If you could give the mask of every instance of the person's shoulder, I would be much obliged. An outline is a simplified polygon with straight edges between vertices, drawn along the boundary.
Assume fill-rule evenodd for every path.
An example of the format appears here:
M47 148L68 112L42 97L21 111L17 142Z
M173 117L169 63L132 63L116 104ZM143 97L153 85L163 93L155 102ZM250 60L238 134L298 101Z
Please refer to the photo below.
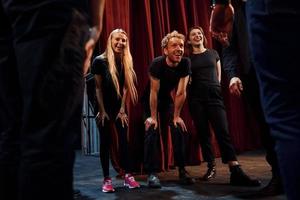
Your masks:
M95 57L93 61L93 63L102 64L107 64L107 59L102 56L103 55L99 55Z
M217 51L217 50L211 48L207 48L207 51L212 54L216 55L220 55L219 54Z
M182 57L181 62L180 60L180 64L185 65L190 65L191 61L192 60L188 57Z
M157 68L161 66L162 65L165 58L164 56L157 56L159 57L155 57L152 61L150 65L150 69L153 68L151 69L156 68Z
M182 60L180 61L185 62L190 62L190 58L188 57L182 57Z
M154 58L151 63L149 69L149 71L150 75L156 78L160 78L162 71L162 66L164 62L165 57L164 56L160 56L155 58Z
M102 74L104 71L108 66L107 67L108 63L106 57L105 59L102 55L98 55L100 56L95 57L92 63L91 73L96 74Z
M152 61L152 64L157 63L162 63L165 58L164 56L157 56L159 57L155 57Z

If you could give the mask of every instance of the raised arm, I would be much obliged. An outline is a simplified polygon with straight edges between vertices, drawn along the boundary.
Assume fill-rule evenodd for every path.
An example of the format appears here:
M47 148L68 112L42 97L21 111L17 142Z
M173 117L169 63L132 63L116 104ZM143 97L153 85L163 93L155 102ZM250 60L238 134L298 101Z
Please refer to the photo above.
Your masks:
M234 10L231 4L231 0L214 0L213 3L213 9L211 13L210 22L210 31L212 34L213 38L214 38L220 42L223 46L227 46L230 42L228 41L232 28L233 21L234 17Z
M90 30L90 38L87 42L85 46L86 53L86 57L84 63L83 70L83 74L86 74L88 71L90 65L90 61L93 53L93 51L102 31L103 23L103 16L105 4L105 0L90 0L91 16L92 26Z
M91 35L95 38L92 38L96 41L95 42L97 41L99 37L101 32L102 32L103 22L103 16L105 4L105 0L89 0L90 4L91 11L92 29L95 29L94 35Z

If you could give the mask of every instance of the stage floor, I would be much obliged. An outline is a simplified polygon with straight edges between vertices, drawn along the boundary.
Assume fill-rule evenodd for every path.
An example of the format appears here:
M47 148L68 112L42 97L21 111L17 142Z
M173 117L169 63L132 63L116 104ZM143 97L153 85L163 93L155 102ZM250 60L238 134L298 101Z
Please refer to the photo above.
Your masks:
M136 180L140 182L142 188L130 190L123 187L123 180L116 178L117 174L111 166L110 171L116 191L113 193L108 194L101 191L101 186L103 178L98 156L84 156L78 151L76 155L76 159L74 171L74 186L82 192L75 200L95 200L124 199L136 200L141 199L145 200L170 199L176 199L180 200L184 199L217 200L256 199L275 200L286 200L285 195L276 196L265 198L257 198L255 195L256 191L267 184L271 176L270 169L265 160L263 151L253 151L244 153L239 155L238 158L244 170L253 177L259 178L262 182L262 187L243 187L229 186L229 171L227 165L222 164L220 159L217 159L217 174L216 178L208 182L205 182L197 179L196 184L189 186L183 186L178 183L177 178L177 170L171 170L171 171L159 174L163 188L159 189L151 189L147 188L146 179L148 178L144 175L136 176ZM200 166L189 166L185 169L194 177L198 178L204 174L206 170L206 163L204 163Z

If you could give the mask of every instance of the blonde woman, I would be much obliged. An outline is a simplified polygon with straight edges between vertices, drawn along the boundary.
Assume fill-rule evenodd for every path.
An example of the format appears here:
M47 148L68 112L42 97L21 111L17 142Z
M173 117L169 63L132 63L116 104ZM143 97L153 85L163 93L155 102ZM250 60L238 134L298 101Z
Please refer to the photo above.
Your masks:
M134 105L137 101L137 91L135 86L136 80L136 75L133 69L132 57L130 51L127 33L121 29L116 29L111 32L107 41L107 47L104 53L94 59L92 67L92 73L95 74L96 86L96 93L99 109L96 119L97 121L100 134L100 156L104 179L102 189L103 192L114 192L112 181L109 175L109 151L111 143L112 128L111 128L110 124L114 125L118 135L118 141L120 156L120 165L125 171L124 185L131 189L140 187L139 183L135 181L134 177L130 173L130 161L128 157L128 143L127 139L128 117L126 113L126 99L130 100Z

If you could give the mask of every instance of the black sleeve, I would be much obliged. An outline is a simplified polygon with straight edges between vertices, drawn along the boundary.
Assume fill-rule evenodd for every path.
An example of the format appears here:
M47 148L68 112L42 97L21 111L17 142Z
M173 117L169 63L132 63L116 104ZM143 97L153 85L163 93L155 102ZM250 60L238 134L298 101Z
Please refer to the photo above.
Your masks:
M186 57L185 57L183 58L182 59L182 68L181 72L180 77L185 77L192 74L191 67L191 62L190 58Z
M219 53L215 50L213 48L212 50L215 57L216 62L218 62L220 59Z
M149 67L149 74L153 77L159 79L161 79L161 72L160 68L163 66L161 66L162 64L161 59L155 58L152 62Z
M234 21L232 33L232 35L230 39L230 44L228 47L224 47L222 50L223 66L223 68L229 80L232 78L237 76L238 55L238 40L237 27L236 21Z
M93 60L93 61L91 69L91 72L92 74L101 75L103 76L105 73L105 69L107 66L106 61L101 58L97 57Z

